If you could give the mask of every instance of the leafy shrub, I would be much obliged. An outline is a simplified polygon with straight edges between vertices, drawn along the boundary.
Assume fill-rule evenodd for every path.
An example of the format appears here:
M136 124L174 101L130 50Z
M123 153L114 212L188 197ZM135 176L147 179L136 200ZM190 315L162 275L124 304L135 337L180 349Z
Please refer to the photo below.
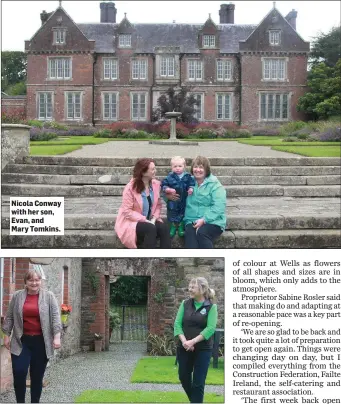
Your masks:
M279 128L273 127L265 127L263 128L255 128L251 130L252 135L255 136L279 136L280 132Z
M97 129L92 127L79 127L77 128L71 128L66 131L64 131L65 136L93 136L97 131Z
M53 121L48 121L44 122L44 127L47 128L57 129L67 131L69 130L69 127L67 125L61 124L57 122Z
M206 139L213 139L217 138L217 135L215 131L209 129L199 128L191 133L187 138L191 138Z
M306 126L306 122L300 121L293 121L285 124L280 127L280 135L281 135L285 136L305 127Z
M328 142L333 142L333 141L337 142L341 142L341 128L329 128L329 129L321 133L317 132L318 133L314 133L309 136L309 140L315 141Z
M59 136L55 133L51 133L53 132L43 128L33 127L30 130L30 140L33 141L46 141L57 138Z
M305 140L307 139L309 135L305 133L301 133L297 135L297 138L301 140Z
M147 341L150 347L150 352L148 353L152 356L172 356L176 354L176 344L174 339L172 336L164 335L148 334Z
M44 124L44 122L43 121L35 120L29 120L28 119L27 124L30 126L34 127L43 128Z
M118 312L111 309L109 311L109 327L112 329L119 328L121 324L121 320Z

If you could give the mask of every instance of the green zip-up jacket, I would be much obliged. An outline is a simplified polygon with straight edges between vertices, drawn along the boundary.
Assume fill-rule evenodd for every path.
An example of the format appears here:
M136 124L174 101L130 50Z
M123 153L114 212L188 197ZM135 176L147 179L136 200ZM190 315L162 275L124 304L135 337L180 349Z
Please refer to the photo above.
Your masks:
M185 215L184 220L185 226L199 219L204 218L205 223L217 225L224 231L226 227L226 191L216 176L210 174L199 187L196 181L193 194L187 197Z

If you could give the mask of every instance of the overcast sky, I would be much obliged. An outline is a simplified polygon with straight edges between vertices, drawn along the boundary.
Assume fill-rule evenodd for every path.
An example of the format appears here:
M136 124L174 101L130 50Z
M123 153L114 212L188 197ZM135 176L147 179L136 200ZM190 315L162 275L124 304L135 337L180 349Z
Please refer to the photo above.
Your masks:
M204 23L210 12L212 20L219 24L219 10L221 4L230 3L222 1L115 1L117 12L116 21L120 22L126 13L131 23L170 23L174 20L178 23ZM52 0L46 1L28 1L2 0L1 4L2 36L2 50L9 50L24 51L24 41L31 39L40 26L40 14L44 9L48 12L54 11L59 6L59 1ZM332 27L340 25L340 1L276 1L276 7L284 17L294 8L298 13L297 20L297 31L304 40L311 42L313 37L320 32L329 32ZM235 5L235 24L258 24L273 7L273 1L232 1ZM89 23L100 22L100 1L62 1L63 8L76 23Z

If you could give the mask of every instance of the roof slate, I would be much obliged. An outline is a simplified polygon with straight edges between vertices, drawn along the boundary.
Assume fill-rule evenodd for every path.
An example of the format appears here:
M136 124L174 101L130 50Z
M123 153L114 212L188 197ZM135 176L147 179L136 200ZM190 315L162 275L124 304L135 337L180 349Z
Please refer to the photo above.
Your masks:
M135 51L137 53L154 53L154 48L160 46L180 46L181 53L200 53L198 46L198 35L204 24L160 24L150 24L132 24L137 40ZM95 51L99 53L115 53L114 39L119 24L107 23L93 23L91 24L77 24L80 29L89 40L95 40ZM246 39L258 25L219 24L217 25L220 36L220 53L239 53L239 41Z

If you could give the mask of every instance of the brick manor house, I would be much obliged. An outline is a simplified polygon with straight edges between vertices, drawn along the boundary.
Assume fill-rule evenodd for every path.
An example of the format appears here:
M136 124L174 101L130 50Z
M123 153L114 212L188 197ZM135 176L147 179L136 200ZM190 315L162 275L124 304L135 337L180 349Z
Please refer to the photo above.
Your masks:
M293 10L284 18L275 5L258 25L242 25L234 23L235 4L222 4L219 13L219 24L215 23L210 15L204 24L150 23L131 23L126 15L121 22L116 22L117 10L113 2L101 2L100 7L100 23L76 24L61 5L52 13L41 12L42 25L30 41L25 41L25 50L28 57L26 111L28 119L51 120L73 124L103 125L115 121L149 121L159 96L171 86L187 86L200 102L195 116L200 120L213 122L228 121L255 126L291 120L304 119L304 115L296 111L297 100L308 90L306 85L309 42L304 41L296 31L297 12Z

